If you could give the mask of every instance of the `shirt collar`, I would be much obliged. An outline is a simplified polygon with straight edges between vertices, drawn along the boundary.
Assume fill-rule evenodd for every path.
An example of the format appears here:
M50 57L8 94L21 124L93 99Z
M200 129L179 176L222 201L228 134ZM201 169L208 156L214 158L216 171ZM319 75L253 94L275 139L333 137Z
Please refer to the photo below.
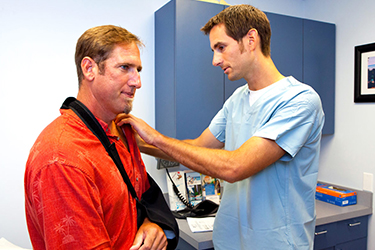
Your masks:
M111 135L112 137L111 132L109 126L103 121L95 116L95 117L98 121L101 126L106 133L107 135ZM76 119L80 120L81 122L81 119L70 109L60 109L60 113L63 115L66 114L76 117Z

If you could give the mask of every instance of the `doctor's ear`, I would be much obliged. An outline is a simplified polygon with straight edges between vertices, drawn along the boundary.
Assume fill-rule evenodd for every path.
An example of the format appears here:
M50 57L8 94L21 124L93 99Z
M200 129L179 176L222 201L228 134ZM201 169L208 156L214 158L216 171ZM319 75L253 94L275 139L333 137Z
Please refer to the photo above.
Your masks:
M249 30L246 36L248 38L248 42L250 46L253 46L260 42L260 38L257 30L253 28Z
M97 65L93 59L89 57L84 57L81 62L81 66L82 72L85 78L90 81L94 80L95 76L96 70Z

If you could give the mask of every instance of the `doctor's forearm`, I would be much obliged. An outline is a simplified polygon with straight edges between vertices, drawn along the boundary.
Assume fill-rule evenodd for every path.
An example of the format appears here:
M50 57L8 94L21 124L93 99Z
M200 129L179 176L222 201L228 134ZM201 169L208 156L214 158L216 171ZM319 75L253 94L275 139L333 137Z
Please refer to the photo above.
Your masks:
M237 181L236 171L234 171L235 165L233 151L228 151L220 149L212 149L191 145L189 142L181 141L161 135L154 141L154 145L168 155L185 166L195 171L214 177L220 178L226 181L231 182Z

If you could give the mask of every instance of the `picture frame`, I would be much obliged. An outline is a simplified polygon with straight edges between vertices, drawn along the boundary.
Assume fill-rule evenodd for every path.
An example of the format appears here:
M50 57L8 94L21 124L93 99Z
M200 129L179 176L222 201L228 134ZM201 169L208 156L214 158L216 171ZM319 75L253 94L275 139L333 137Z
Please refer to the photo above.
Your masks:
M355 46L355 81L354 102L358 103L361 102L375 102L375 43L368 44L357 46Z

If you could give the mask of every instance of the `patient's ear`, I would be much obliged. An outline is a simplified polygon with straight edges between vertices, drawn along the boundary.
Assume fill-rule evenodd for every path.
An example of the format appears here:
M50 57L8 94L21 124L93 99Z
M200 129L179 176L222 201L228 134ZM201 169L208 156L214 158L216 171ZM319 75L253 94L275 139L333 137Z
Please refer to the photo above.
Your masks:
M85 78L89 81L91 81L95 79L95 75L97 70L97 65L93 59L89 57L84 57L81 62L81 67L84 77Z

